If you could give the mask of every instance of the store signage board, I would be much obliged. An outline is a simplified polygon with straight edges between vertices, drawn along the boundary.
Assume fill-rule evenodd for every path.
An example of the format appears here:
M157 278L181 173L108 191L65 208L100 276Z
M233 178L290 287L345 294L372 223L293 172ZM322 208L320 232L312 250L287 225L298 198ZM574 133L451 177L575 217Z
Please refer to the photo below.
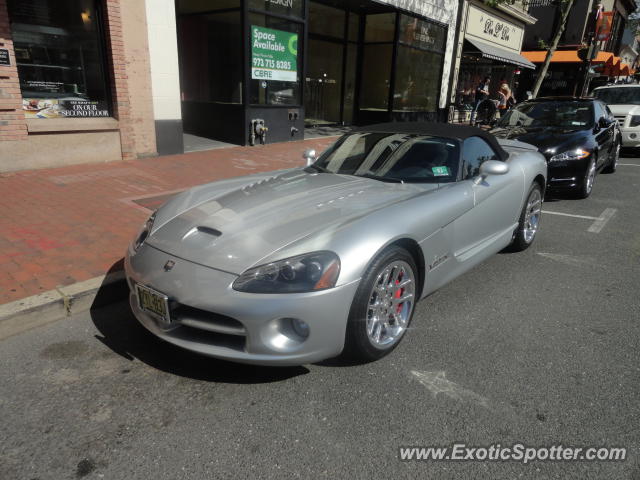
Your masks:
M26 118L63 118L67 117L71 118L86 117L90 118L95 117L109 117L110 115L106 101L93 101L85 99L77 98L23 98L23 109Z
M10 58L8 49L0 49L0 66L10 66Z
M252 79L286 81L294 82L298 80L297 63L297 56L298 34L279 30L271 29L253 25L251 29L252 61Z
M522 45L524 29L502 18L492 14L473 5L469 5L465 36L473 37L486 42L492 43L513 51L519 53Z

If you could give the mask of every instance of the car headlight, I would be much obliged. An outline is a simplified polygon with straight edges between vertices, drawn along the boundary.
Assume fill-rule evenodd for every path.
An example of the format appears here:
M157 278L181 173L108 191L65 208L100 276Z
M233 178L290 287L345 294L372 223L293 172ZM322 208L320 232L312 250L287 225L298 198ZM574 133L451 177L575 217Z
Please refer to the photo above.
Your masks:
M572 150L555 155L550 158L549 162L556 162L572 160L577 160L585 158L589 156L590 152L580 148Z
M632 115L630 119L629 126L630 127L635 127L640 125L640 115Z
M308 292L327 289L335 286L340 272L340 260L335 253L327 251L321 251L292 257L249 269L237 278L233 285L233 289L243 292L252 293L295 293Z
M134 250L137 251L142 245L149 235L152 229L156 215L155 211L143 225L135 240L134 245Z

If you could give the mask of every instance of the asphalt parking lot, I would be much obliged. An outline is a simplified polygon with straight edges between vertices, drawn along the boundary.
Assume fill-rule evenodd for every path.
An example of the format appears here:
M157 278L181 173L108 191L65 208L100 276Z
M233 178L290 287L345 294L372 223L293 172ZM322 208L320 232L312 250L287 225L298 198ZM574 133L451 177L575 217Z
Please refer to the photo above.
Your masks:
M278 369L236 365L192 355L156 340L135 323L124 303L99 309L0 341L0 479L307 478L640 479L640 293L640 158L622 158L616 174L597 176L592 196L588 200L547 199L540 233L533 247L520 254L499 254L418 304L412 328L398 349L379 362L357 366L322 364ZM622 462L421 462L403 462L398 459L400 446L446 446L457 442L477 446L517 444L627 447L627 459Z

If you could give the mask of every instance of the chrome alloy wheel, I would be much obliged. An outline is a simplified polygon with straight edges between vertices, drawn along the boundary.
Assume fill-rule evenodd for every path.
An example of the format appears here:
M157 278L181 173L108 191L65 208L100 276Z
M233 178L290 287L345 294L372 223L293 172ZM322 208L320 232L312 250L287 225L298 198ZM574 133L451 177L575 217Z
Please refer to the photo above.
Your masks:
M370 295L367 309L366 332L369 340L374 347L382 349L388 348L394 344L400 339L407 327L415 304L415 280L413 271L408 263L399 260L391 263L385 267L377 277Z
M523 236L526 243L531 243L536 235L539 225L542 201L540 190L536 189L533 189L529 197L527 204L523 227Z
M592 191L593 186L596 174L596 163L597 162L593 161L590 166L586 180L586 192L589 193Z

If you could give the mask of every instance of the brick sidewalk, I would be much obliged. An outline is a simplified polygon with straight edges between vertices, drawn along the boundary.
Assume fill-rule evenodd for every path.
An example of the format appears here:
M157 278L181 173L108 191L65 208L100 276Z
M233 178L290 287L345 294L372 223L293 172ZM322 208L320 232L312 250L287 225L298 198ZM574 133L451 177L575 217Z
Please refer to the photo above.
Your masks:
M105 274L122 258L128 244L150 212L147 207L152 208L171 194L201 183L258 172L304 165L301 153L306 148L324 149L334 138L317 139L255 147L236 147L140 160L76 166L0 174L0 305L5 303Z

